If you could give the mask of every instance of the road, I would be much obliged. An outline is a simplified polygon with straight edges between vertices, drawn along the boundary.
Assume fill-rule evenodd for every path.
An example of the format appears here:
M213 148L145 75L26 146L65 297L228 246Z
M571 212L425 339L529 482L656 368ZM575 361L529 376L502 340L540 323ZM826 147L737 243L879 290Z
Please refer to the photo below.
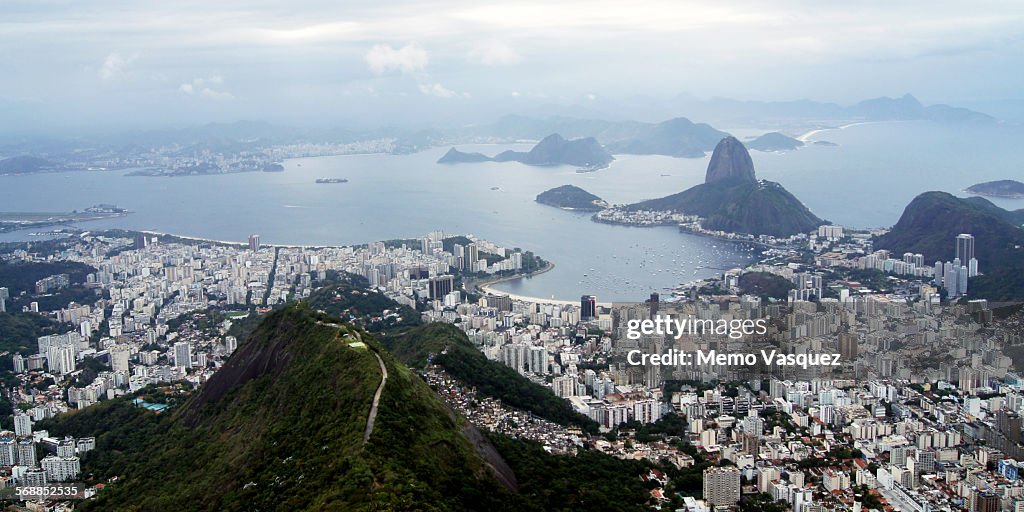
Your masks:
M381 371L381 381L377 388L373 398L364 433L363 442L367 443L372 434L381 396L385 386L388 376L387 369L381 357L376 352L371 349L371 352L377 360ZM318 325L326 326L336 328L340 330L343 327L337 324L317 321ZM358 341L362 342L361 335L358 331L352 331Z

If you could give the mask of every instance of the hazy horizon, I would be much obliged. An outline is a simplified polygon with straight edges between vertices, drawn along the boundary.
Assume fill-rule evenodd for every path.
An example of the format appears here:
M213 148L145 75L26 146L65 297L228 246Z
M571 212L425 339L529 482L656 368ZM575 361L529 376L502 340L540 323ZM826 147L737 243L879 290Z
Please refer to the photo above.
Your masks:
M897 5L729 2L713 4L651 2L636 7L610 2L531 3L496 5L408 1L380 6L370 2L305 2L277 8L269 2L221 3L185 2L163 5L123 2L13 1L1 6L0 39L6 77L0 84L0 111L9 129L42 130L66 127L163 127L257 119L281 124L379 126L452 126L495 119L502 114L557 111L649 119L655 114L636 105L677 103L680 96L766 101L813 100L847 105L867 98L913 94L926 104L944 103L978 109L1000 117L1002 107L1019 115L1024 75L1012 70L1024 68L1024 3L1004 1L974 3L913 1ZM664 118L687 113L666 110Z

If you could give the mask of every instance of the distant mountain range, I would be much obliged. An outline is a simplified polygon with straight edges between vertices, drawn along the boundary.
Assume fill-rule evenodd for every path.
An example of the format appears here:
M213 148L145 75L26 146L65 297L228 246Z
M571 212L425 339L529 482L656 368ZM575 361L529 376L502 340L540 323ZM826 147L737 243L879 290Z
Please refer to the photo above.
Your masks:
M980 197L959 198L944 192L933 191L920 194L909 203L896 225L887 233L876 238L875 248L888 249L898 256L906 252L924 254L926 263L953 260L955 253L955 237L963 232L975 236L975 252L982 275L971 279L968 288L969 295L999 300L1024 299L1024 230L1021 226L1024 221L1024 210L1007 211Z
M756 179L751 158L743 144L732 136L720 141L714 151L708 166L705 182L684 191L661 198L645 201L627 206L627 210L645 210L668 211L704 217L702 226L707 229L757 235L787 236L810 231L824 223L779 183Z
M571 185L564 185L543 192L536 197L536 202L547 205L565 209L569 209L581 211L598 211L603 209L608 206L601 198L581 188Z
M632 121L612 121L558 117L539 119L515 115L502 117L498 122L473 129L472 133L509 139L536 139L553 132L569 137L594 137L613 154L657 154L678 157L701 157L727 134L702 123L694 123L682 117L658 123L647 123Z
M592 168L602 167L614 160L613 156L601 146L596 139L590 137L568 140L556 133L545 137L528 152L506 151L492 157L488 157L480 153L463 153L452 147L437 163L444 164L491 161L498 162L514 161L533 166L546 166L571 165Z

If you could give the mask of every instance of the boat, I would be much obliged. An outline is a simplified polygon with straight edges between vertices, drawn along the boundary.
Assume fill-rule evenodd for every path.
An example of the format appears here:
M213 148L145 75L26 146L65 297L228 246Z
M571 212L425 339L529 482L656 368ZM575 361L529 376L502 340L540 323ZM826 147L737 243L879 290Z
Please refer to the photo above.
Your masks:
M348 183L348 180L344 178L320 178L316 179L316 184L344 183Z

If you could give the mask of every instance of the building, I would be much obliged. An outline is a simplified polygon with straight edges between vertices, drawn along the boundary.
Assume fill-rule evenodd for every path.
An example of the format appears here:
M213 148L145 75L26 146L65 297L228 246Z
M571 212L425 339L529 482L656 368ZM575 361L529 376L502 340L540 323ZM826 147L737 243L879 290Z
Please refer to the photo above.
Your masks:
M36 450L35 440L30 438L25 439L18 440L18 464L24 466L32 467L37 465Z
M851 362L856 360L858 356L858 336L853 333L844 332L839 334L839 345L841 360L844 362Z
M740 501L740 469L734 466L714 467L706 469L703 473L703 496L711 508L723 506L734 506Z
M581 321L588 321L596 319L597 315L597 307L596 296L592 295L583 295L581 298L581 312L580 317Z
M975 239L973 235L969 234L960 234L955 238L956 247L955 256L962 264L967 265L971 259L975 258Z
M19 482L22 486L31 487L41 487L47 485L47 481L45 471L40 468L30 468L22 475L21 482Z
M444 275L442 276L437 276L429 279L429 298L432 300L443 300L446 295L452 293L454 286L454 276L450 275Z
M187 342L178 342L174 344L174 363L176 367L184 369L192 368L191 355L191 344Z
M33 424L30 416L26 414L16 414L14 417L15 434L20 437L23 436L30 436L32 433L32 426Z
M46 475L47 481L67 481L77 479L81 471L80 462L79 458L75 456L67 457L59 457L50 455L42 459L41 463L42 469Z
M257 251L261 248L260 235L256 234L250 234L248 238L249 249L252 251Z

